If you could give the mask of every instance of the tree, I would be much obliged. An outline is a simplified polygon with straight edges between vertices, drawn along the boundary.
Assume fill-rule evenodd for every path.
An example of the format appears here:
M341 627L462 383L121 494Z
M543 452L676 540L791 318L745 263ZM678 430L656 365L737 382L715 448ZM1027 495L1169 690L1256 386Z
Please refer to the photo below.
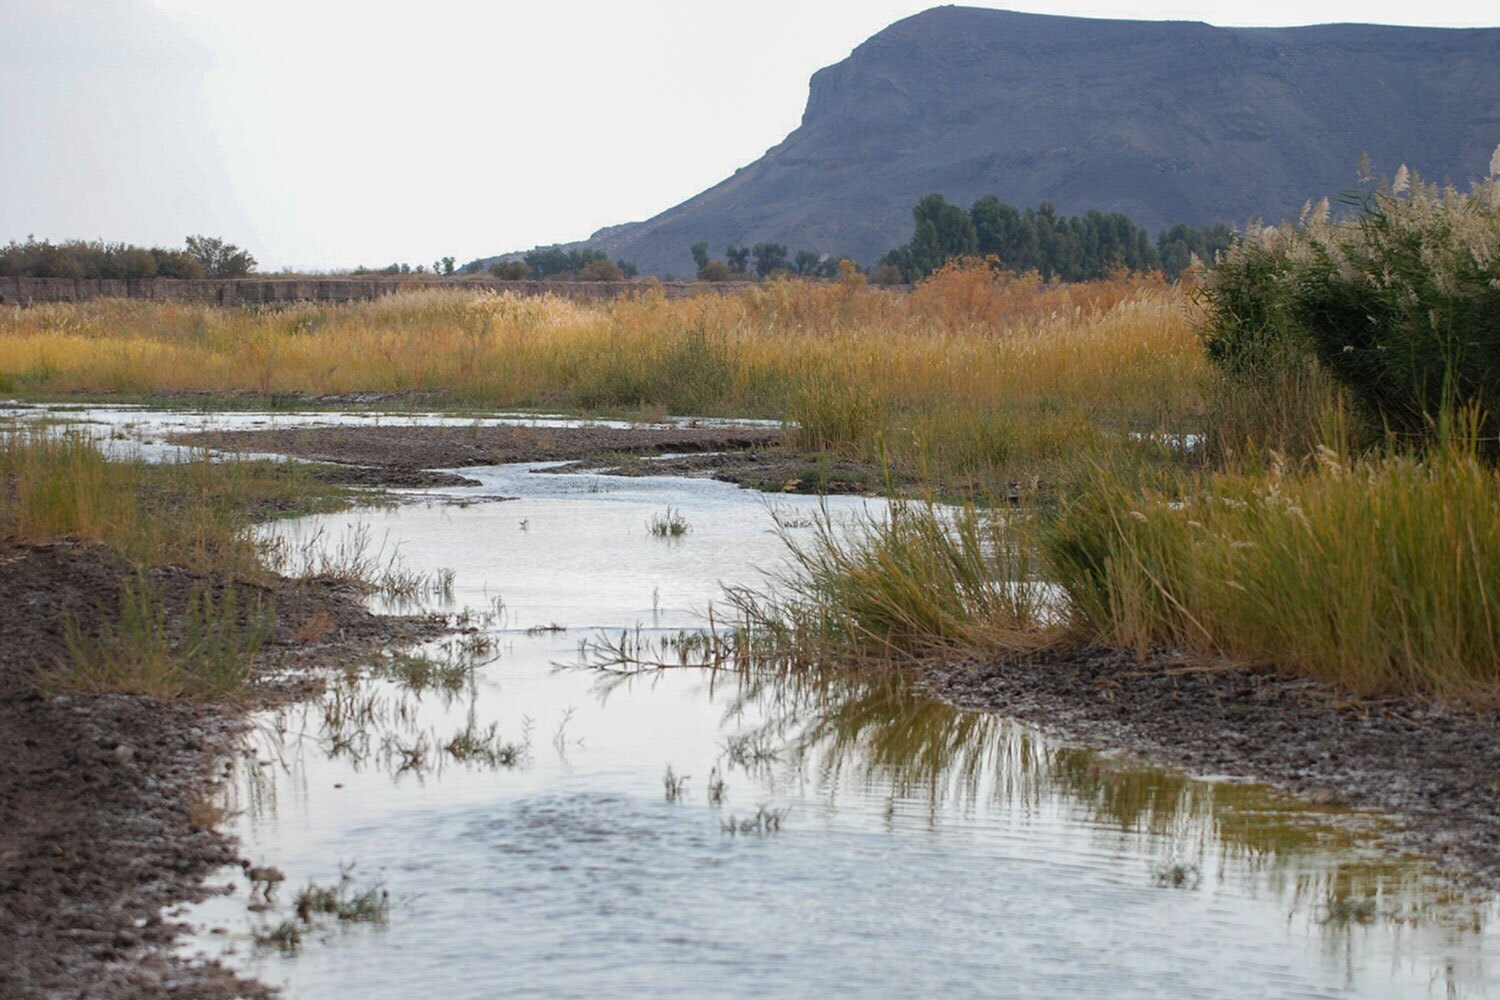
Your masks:
M749 261L752 252L749 248L739 247L732 244L725 249L725 258L731 270L739 276L747 273Z
M812 277L818 274L822 259L820 255L811 251L799 250L792 261L792 271L800 277Z
M452 256L445 256L440 259L441 271L443 275L449 276L453 275L455 270L456 258ZM433 269L436 273L439 269L436 265Z
M754 257L756 274L763 279L768 277L777 271L787 269L788 248L784 245L778 243L762 242L752 247L752 253Z
M248 252L217 238L189 235L186 239L186 253L199 263L205 275L217 278L242 276L252 273L257 265L255 258Z
M700 242L695 244L689 249L696 268L700 271L709 265L708 244L705 242Z
M158 270L158 263L155 255L152 251L138 247L133 247L123 251L120 255L120 265L121 277L129 279L141 279L154 277Z
M625 278L629 279L637 277L639 273L638 267L633 262L621 259L616 259L615 264L620 270Z
M156 248L152 252L156 260L156 277L190 280L204 278L205 271L201 262L183 250L171 250Z
M962 208L947 202L941 194L934 193L922 198L913 209L915 231L910 246L910 265L915 279L925 278L953 257L970 256L977 254L977 238L974 223Z

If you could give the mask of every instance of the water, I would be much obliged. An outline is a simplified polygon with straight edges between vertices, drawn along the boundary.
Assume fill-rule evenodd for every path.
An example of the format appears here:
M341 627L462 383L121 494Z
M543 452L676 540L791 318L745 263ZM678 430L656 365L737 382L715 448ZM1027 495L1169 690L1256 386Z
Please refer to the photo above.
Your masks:
M785 559L767 503L795 524L816 509L808 497L766 498L715 482L534 472L534 465L463 470L481 486L434 491L398 508L294 521L270 530L333 541L356 523L400 550L411 569L456 571L450 615L467 610L479 630L464 641L482 662L455 691L414 691L391 679L338 679L323 700L261 715L225 785L226 826L253 860L287 872L268 912L250 912L249 884L236 870L214 880L236 888L188 911L199 932L186 945L304 997L968 995L1142 997L1478 997L1500 992L1494 901L1450 887L1423 861L1384 848L1385 820L1290 802L1258 786L1202 781L1061 744L1004 718L954 711L893 676L773 676L679 669L624 676L577 668L580 641L623 632L658 641L722 616L721 582L754 583ZM333 883L350 863L350 888L383 887L392 905L383 924L321 922L289 956L254 940L291 915L297 887ZM458 733L489 733L507 760L459 760L443 749ZM679 540L651 536L646 523L672 505L691 525ZM764 809L781 818L780 829L739 830ZM829 500L833 517L854 516L863 500ZM680 800L669 801L663 777L688 775Z

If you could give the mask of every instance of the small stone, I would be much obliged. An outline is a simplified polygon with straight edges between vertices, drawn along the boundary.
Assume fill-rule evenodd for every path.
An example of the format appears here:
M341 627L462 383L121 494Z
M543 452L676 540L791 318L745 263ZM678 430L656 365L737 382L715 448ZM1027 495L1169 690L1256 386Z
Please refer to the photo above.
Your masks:
M132 760L135 754L134 748L128 744L121 743L115 747L112 753L113 758L117 763L122 765L127 764Z

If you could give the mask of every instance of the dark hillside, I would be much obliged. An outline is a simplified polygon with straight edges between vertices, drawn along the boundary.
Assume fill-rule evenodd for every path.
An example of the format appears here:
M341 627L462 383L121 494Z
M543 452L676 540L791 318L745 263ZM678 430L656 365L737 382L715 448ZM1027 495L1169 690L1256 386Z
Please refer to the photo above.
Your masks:
M603 229L585 244L637 263L644 272L692 274L689 246L704 239L717 255L727 243L781 242L793 248L852 254L866 264L910 236L912 204L934 190L965 206L987 192L1024 208L1048 199L1067 215L1093 208L1123 212L1153 231L1178 222L1196 225L1286 217L1306 200L1350 188L1362 149L1388 174L1403 160L1425 177L1463 184L1486 168L1500 134L1500 31L1337 25L1281 29L1223 29L1199 23L1110 21L942 6L898 22L861 44L846 60L815 73L802 125L763 157L714 187L648 221Z

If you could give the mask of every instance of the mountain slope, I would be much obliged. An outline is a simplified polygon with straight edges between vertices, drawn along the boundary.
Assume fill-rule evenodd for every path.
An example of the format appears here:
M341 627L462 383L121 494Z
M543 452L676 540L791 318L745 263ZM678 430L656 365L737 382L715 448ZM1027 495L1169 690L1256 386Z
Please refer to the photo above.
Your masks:
M867 264L910 236L912 204L934 190L966 206L986 192L1024 208L1048 199L1067 215L1093 208L1123 212L1153 231L1178 222L1197 225L1291 216L1304 201L1351 188L1361 150L1388 174L1403 160L1427 178L1463 185L1486 169L1500 134L1500 29L1465 30L1344 25L1278 29L1223 29L1199 23L1112 21L941 6L898 22L861 44L846 60L815 73L802 123L782 143L714 187L648 221L603 229L584 244L637 262L643 272L691 274L690 245L704 239L717 255L727 243L782 242L791 248L849 254Z

